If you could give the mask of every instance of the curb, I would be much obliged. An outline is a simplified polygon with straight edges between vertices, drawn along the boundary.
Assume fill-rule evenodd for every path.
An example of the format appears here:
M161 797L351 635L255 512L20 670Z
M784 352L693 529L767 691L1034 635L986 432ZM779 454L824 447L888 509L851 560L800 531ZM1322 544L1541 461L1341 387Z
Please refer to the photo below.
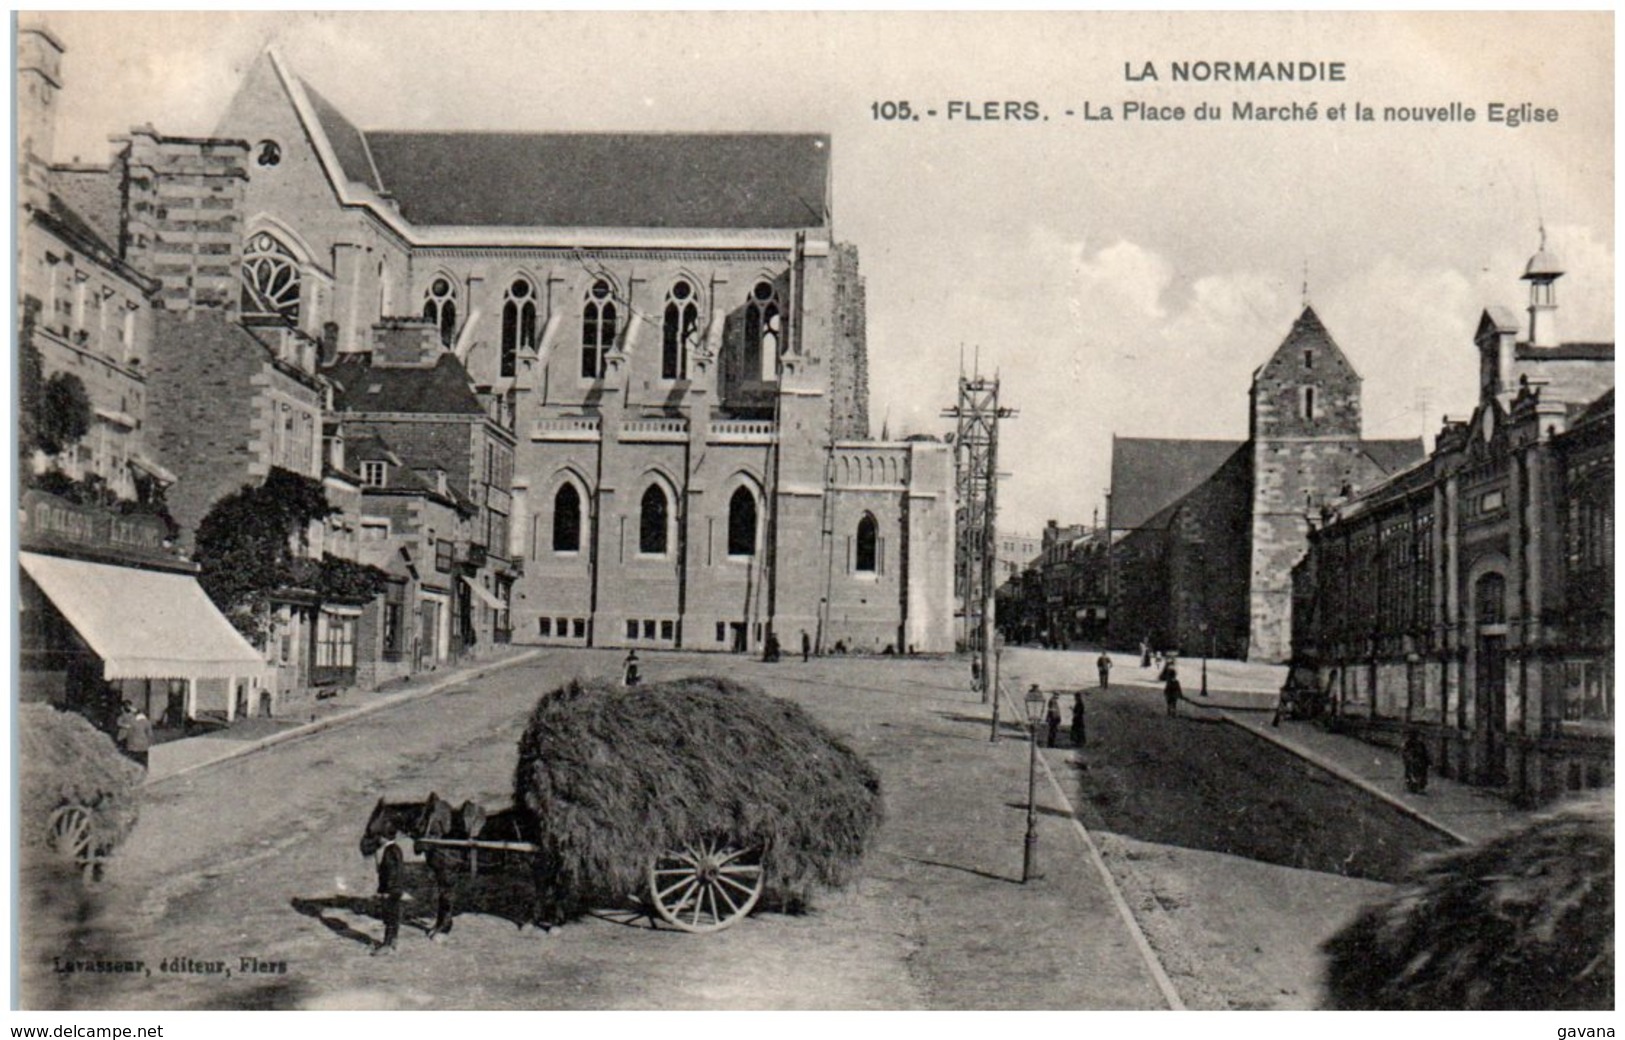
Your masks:
M1221 721L1285 750L1314 766L1374 796L1405 815L1462 845L1474 845L1477 839L1467 836L1336 764L1302 748L1229 717L1221 716Z
M1102 879L1111 900L1170 1010L1186 1010L1186 1006L1140 925L1088 830L1078 817L1076 809L1044 756L1040 754L1037 759L1053 791L1064 807L1075 831L1085 847L1091 862ZM1018 707L1002 681L998 683L998 694L1013 710ZM1021 715L1012 717L1026 718L1024 709Z
M143 789L154 788L174 780L259 751L345 724L363 716L438 693L452 685L508 668L533 659L544 652L544 648L536 648L481 666L471 667L451 674L425 687L369 703L253 741L245 742L217 758L191 764L159 778L142 782Z

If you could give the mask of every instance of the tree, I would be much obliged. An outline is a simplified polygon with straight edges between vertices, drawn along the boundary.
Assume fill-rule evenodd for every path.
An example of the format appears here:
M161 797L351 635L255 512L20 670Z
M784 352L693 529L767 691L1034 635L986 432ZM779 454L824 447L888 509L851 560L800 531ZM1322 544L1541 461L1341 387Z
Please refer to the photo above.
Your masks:
M81 379L74 373L55 373L45 381L36 429L37 442L40 449L48 455L55 456L76 444L90 432L93 416L92 406L89 395Z
M18 376L18 451L21 473L31 473L34 452L38 451L50 456L56 456L82 439L90 431L94 417L89 395L82 380L73 373L61 372L45 377L43 356L34 342L40 302L28 296L23 302L23 318L20 332Z
M247 485L218 501L198 525L194 557L200 568L199 583L230 622L256 645L262 646L270 628L270 599L273 592L293 585L297 562L304 559L305 534L311 522L322 520L335 511L327 501L319 481L275 467L261 485Z
M32 471L33 455L39 447L38 425L42 404L44 380L42 356L33 341L41 302L30 295L23 300L23 316L19 340L18 387L18 402L19 410L17 432L18 472L26 480Z

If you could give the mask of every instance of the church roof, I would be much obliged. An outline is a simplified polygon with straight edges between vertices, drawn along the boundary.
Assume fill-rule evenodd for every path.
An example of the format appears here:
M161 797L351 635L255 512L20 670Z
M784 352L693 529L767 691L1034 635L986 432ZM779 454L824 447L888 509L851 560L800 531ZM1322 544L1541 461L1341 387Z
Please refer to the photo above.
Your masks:
M825 203L830 167L830 137L820 134L726 133L557 133L361 131L328 101L300 82L345 177L395 199L403 218L419 226L786 229L826 225Z
M365 137L384 189L397 200L403 218L420 225L696 228L797 228L823 225L829 139L818 135L732 134L552 134L375 132Z
M1166 509L1193 491L1209 479L1247 443L1242 441L1113 437L1110 522L1113 529L1123 530L1144 527Z
M369 156L365 137L338 109L301 79L301 84L345 175L349 180L368 185L375 191L382 190Z
M375 366L366 354L342 354L322 373L336 383L335 406L340 412L452 415L484 415L485 411L469 383L466 371L453 354L443 353L432 367Z

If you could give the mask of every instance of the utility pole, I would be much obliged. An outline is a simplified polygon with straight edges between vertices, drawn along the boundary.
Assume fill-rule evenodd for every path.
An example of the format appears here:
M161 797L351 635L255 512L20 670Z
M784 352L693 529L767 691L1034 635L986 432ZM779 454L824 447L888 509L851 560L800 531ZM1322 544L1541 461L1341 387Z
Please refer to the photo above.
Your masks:
M994 653L998 429L999 419L1016 417L1017 410L999 407L999 379L985 379L977 373L967 378L962 371L958 384L958 401L953 408L943 410L943 416L956 419L955 468L958 515L956 535L956 585L963 604L965 644L981 653L982 703L992 700L996 741L998 706Z

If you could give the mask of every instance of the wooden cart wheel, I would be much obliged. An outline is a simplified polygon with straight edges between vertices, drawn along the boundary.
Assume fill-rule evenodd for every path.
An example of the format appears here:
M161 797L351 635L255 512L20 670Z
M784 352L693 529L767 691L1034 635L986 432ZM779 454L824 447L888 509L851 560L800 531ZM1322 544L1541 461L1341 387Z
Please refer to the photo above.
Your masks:
M73 863L79 867L87 880L93 879L97 858L92 847L92 824L90 812L83 806L75 804L60 807L53 811L48 820L48 846L62 859Z
M670 851L656 858L649 867L649 887L654 906L662 918L679 929L698 933L720 931L748 915L765 888L761 847L739 848L718 840L707 840L686 846L682 851Z

